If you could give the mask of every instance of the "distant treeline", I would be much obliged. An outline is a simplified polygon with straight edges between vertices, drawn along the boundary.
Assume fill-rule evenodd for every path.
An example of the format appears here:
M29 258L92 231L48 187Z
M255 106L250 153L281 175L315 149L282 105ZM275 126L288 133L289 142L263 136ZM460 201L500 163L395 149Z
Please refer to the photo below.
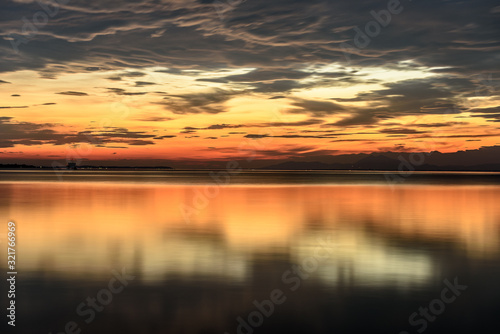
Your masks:
M133 169L152 170L150 169L159 170L169 170L173 169L172 167L164 166L87 166L83 165L85 166L77 166L77 169Z
M38 166L22 164L0 164L0 169L35 169L46 168L50 168L48 167Z
M95 166L85 165L83 166L76 166L76 169L94 170L103 169L116 169L120 170L127 169L140 170L138 169L145 170L169 170L173 169L172 167L160 166L128 166ZM66 169L66 166L55 167L43 166L38 166L23 164L0 164L0 169Z

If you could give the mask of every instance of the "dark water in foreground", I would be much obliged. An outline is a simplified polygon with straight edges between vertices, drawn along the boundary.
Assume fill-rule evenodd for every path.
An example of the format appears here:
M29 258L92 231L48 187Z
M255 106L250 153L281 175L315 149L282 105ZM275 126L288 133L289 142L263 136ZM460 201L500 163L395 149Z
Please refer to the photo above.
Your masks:
M67 172L60 180L49 172L0 172L0 208L1 272L6 273L6 242L7 222L12 219L17 225L16 329L9 327L5 316L7 286L4 279L1 286L2 316L1 333L135 333L401 333L498 333L500 305L500 175L471 173L415 173L397 184L387 183L384 173L286 172L248 172L229 177L225 186L218 186L206 172Z

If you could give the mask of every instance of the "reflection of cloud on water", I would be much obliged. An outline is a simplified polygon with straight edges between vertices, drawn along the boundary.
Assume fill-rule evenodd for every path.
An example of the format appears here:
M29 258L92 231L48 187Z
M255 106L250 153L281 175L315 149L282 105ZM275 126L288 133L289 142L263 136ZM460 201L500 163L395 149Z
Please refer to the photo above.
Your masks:
M193 238L184 238L180 236L176 238L167 238L155 243L155 247L150 247L145 249L144 254L142 271L143 279L156 281L161 279L174 277L189 278L226 278L233 282L242 282L246 280L249 271L250 263L246 254L229 251L220 244L202 240L197 240Z
M280 252L289 252L290 264L303 265L305 258L316 256L320 238L327 241L326 246L333 250L329 256L318 261L319 265L312 275L328 286L335 286L343 284L373 287L385 286L396 287L405 289L417 285L425 284L437 275L436 267L428 255L412 249L406 250L390 247L383 239L372 237L359 230L339 230L334 232L325 230L319 232L298 236L287 249L282 248ZM124 250L120 255L120 265L135 269L141 280L148 282L158 282L169 278L190 279L225 280L235 283L243 283L256 274L253 270L255 263L254 254L225 247L221 240L206 240L188 237L178 233L167 237L159 236L150 239L146 242L127 248L120 246ZM44 262L45 270L63 275L76 276L83 274L97 274L112 265L110 256L93 261L92 257L107 252L98 248L92 252L79 256L75 253L53 255ZM24 270L37 270L37 263L33 261L25 263Z
M338 231L326 231L322 233L316 233L299 238L292 248L293 262L300 264L310 257L314 257L317 253L318 245L318 240L323 239L328 240L329 248L333 250L330 256L324 259L319 259L315 275L327 285L335 286L344 283L350 285L359 285L372 287L383 286L397 287L403 289L427 283L438 275L430 256L418 251L410 249L406 250L390 247L383 239L371 237L361 231L349 230L340 230Z

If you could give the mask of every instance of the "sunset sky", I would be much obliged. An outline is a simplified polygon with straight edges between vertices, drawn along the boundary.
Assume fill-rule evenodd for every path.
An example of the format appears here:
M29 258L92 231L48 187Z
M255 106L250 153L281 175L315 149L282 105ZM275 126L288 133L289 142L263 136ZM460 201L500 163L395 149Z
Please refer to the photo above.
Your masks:
M103 161L108 160L147 164L190 162L194 165L210 161L224 161L252 156L256 160L320 160L326 156L352 153L429 151L452 152L500 145L500 7L498 1L408 0L397 1L251 0L244 1L179 0L131 1L62 0L58 1L2 0L0 11L0 162L30 161L46 164L53 160Z

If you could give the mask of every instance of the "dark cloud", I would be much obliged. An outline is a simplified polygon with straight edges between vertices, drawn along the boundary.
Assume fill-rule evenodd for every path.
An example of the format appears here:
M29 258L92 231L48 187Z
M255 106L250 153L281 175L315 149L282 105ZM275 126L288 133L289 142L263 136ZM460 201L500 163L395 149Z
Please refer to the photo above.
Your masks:
M150 116L148 117L147 116L143 117L136 118L133 120L148 122L162 122L167 121L174 120L174 118L161 116Z
M270 135L264 134L248 134L243 137L253 139L259 139L263 138L270 137Z
M54 125L47 123L39 124L27 122L17 122L11 117L0 117L0 147L13 147L16 145L37 145L41 144L46 140L56 140L56 138L47 139L56 134L56 132L50 129Z
M137 146L153 145L154 143L153 141L141 140L130 140L125 142L130 145ZM126 141L122 141L120 142L124 142Z
M163 139L174 138L177 136L175 135L164 135L162 136L154 137L154 139Z
M294 89L303 87L303 85L296 81L287 79L288 80L278 80L271 82L256 82L252 84L254 92L263 93L277 93L288 92Z
M144 139L154 139L155 135L140 131L130 131L124 128L110 128L103 131L91 130L87 130L74 133L62 133L54 130L56 124L46 123L18 122L11 117L0 117L0 147L12 147L18 145L40 145L44 144L61 145L71 144L88 143L95 145L103 145L115 143L119 143L131 145L154 145L153 141Z
M88 96L88 94L84 92L69 91L66 91L62 92L55 93L58 94L64 95L79 96Z
M265 124L260 124L259 127L296 127L313 125L322 124L324 121L320 119L308 119L303 121L289 122L272 122Z
M289 145L285 145L280 149L260 149L246 148L224 147L209 147L205 149L200 149L203 151L210 151L217 150L218 152L225 153L231 155L236 159L238 155L243 156L250 154L255 157L258 156L262 158L287 157L299 157L316 156L322 154L331 154L339 151L334 150L319 150L314 146L307 146Z
M8 109L23 108L28 108L28 106L0 106L0 109Z
M154 71L157 73L161 73L174 74L181 74L183 73L181 69L173 68L169 68L167 69L163 69Z
M456 97L456 92L452 91L448 85L451 82L445 78L431 78L429 79L414 79L385 84L387 88L370 92L358 94L357 98L345 99L337 99L337 101L354 102L374 102L384 107L386 112L390 112L391 115L418 114L426 113L431 114L456 113L454 101ZM475 86L471 83L469 87L472 89Z
M153 85L154 85L158 84L153 82L140 81L136 81L135 84L136 87L141 87Z
M198 93L179 95L170 95L164 98L164 101L157 103L164 106L166 110L168 110L176 114L196 114L200 113L217 114L226 111L224 103L240 93L219 89L215 89L210 92L204 93Z
M331 139L336 137L332 135L301 135L297 134L283 135L279 135L259 134L248 134L243 137L252 139L271 138L287 138L291 139L302 138L313 138L317 139L326 138Z
M479 117L484 118L489 121L492 122L499 122L500 120L500 113L498 114L486 113L488 114L476 114L471 116L474 117Z
M210 125L206 127L189 127L191 126L184 127L184 133L189 133L194 132L200 130L221 130L226 129L249 128L261 128L284 127L299 127L313 125L322 124L324 121L320 119L307 119L309 120L290 122L280 122L258 123L236 124L216 124ZM246 132L229 132L229 134L246 134Z
M369 109L363 108L350 108L351 116L330 125L343 126L374 124L383 119L388 119L408 115L437 115L460 114L468 110L467 109L462 99L471 95L476 89L476 85L473 81L466 78L444 77L439 76L431 78L404 80L392 83L383 84L386 88L357 94L355 98L335 98L334 100L338 102L364 102L374 107Z
M184 134L198 133L196 132L198 131L189 128L185 128L185 129L179 132L179 133ZM196 137L198 137L197 135Z
M496 106L498 107L482 108L477 108L469 109L468 112L472 113L471 117L478 117L483 118L490 122L500 122L500 106Z
M405 128L391 128L389 129L383 129L379 131L380 133L389 134L415 134L428 133L428 131L421 131L413 129Z
M419 136L413 138L472 138L491 137L500 137L500 133L491 133L489 134L468 134L448 135L439 135L431 134L424 136Z
M345 110L345 108L338 104L333 102L326 101L306 100L302 99L300 100L296 100L292 105L298 109L290 109L289 112L292 113L305 113L310 114L316 117L322 117L333 114L341 112Z
M336 138L335 136L329 135L325 135L321 136L319 135L315 136L309 135L275 135L270 137L277 138L317 138L327 138L331 139L332 138Z
M244 126L245 125L240 125L222 124L213 124L215 125L211 125L204 129L213 130L226 129L239 128Z
M144 95L148 93L146 92L130 92L120 88L106 88L110 94L111 93L118 95L134 96L137 95Z
M454 126L459 125L463 125L470 124L467 122L455 122L452 121L448 122L435 123L419 124L414 124L408 125L408 127L427 128L436 128Z
M495 106L497 107L483 108L477 108L469 109L468 112L475 113L487 114L491 114L500 113L500 106Z
M373 112L366 112L362 113L357 113L336 122L324 124L324 126L335 126L342 127L362 125L369 125L377 123L379 120Z
M437 102L432 105L427 106L423 106L420 108L420 112L426 114L458 114L462 113L465 109L458 106L454 104L450 103Z
M366 23L374 19L369 12L384 9L387 5L374 0L348 1L293 1L277 0L272 2L261 0L247 1L237 6L229 6L223 13L223 22L209 1L119 1L75 0L61 6L58 14L34 36L23 36L29 43L23 43L19 36L22 32L21 18L41 9L35 1L6 2L2 5L1 44L4 54L0 70L7 71L19 69L42 69L53 63L76 64L86 71L120 70L124 67L137 68L160 65L168 67L170 71L182 68L250 67L257 68L253 73L230 79L236 81L259 82L284 78L298 80L304 75L295 69L303 64L346 63L346 55L340 45L344 42L354 45L355 27L363 29ZM497 3L493 0L481 0L473 3L450 1L417 1L405 3L403 12L393 17L390 24L386 27L363 48L358 48L351 57L351 65L368 65L395 64L403 60L412 59L418 64L430 67L441 67L443 72L463 74L486 72L498 68L498 39L499 31ZM13 50L12 45L17 45L19 55Z
M0 80L0 84L9 84L11 83L3 80Z
M113 77L109 77L106 79L113 81L121 81L122 79L121 77L117 76L111 76Z
M196 81L204 82L221 83L229 83L229 81L225 79L219 78L198 78L200 79L196 79Z
M229 82L244 82L248 83L261 82L274 82L278 80L302 79L311 75L309 73L302 71L296 71L288 69L275 69L271 70L267 69L256 69L245 74L233 75L224 77L223 79Z
M114 76L106 78L109 80L116 81L121 81L125 77L133 78L142 77L146 75L145 73L137 71L133 71L131 72L126 72L120 73Z

